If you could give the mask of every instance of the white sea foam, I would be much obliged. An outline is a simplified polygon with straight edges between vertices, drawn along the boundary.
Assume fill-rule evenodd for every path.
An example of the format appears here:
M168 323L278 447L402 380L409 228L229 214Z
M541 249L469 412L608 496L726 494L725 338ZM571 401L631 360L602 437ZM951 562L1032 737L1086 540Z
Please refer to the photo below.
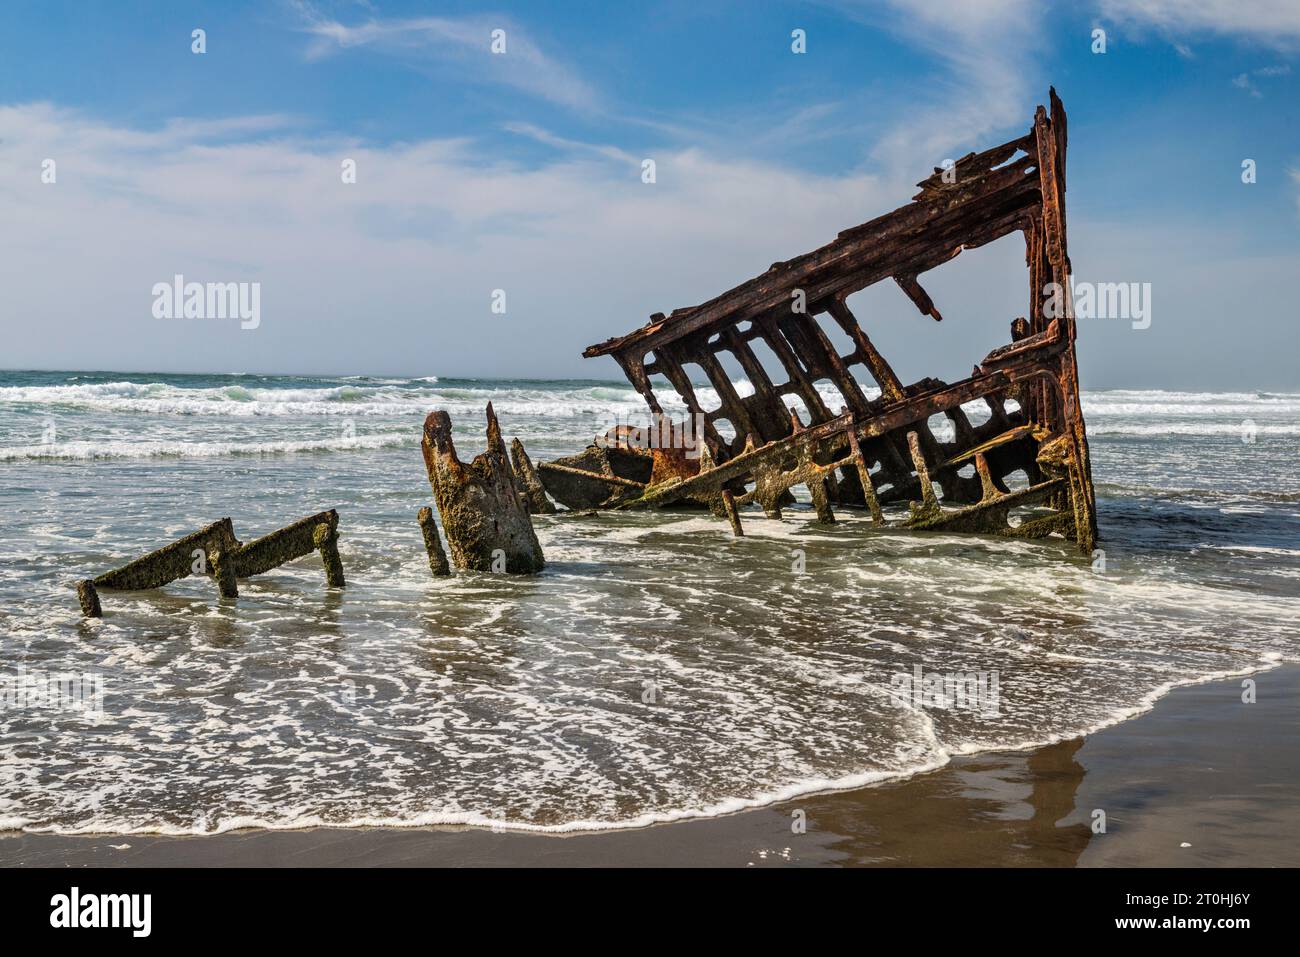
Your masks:
M408 431L358 435L354 438L343 439L336 433L310 439L275 441L209 441L197 442L175 441L73 441L10 447L0 446L0 461L32 459L37 460L84 460L138 458L207 458L226 456L259 455L305 452L349 452L418 445L418 435Z
M0 815L0 830L73 835L109 833L125 835L208 836L252 829L284 831L317 828L409 828L457 826L513 832L567 834L636 829L689 820L714 818L813 796L863 788L906 779L941 769L957 755L1031 750L1097 732L1151 711L1164 696L1179 688L1262 673L1280 666L1283 656L1270 653L1251 666L1204 673L1168 681L1147 692L1137 704L1115 710L1093 723L1065 734L1048 734L1021 738L972 741L947 749L935 739L931 757L891 771L867 771L830 778L820 777L806 778L773 788L751 797L734 797L703 806L665 809L612 819L578 819L556 824L539 824L496 817L476 811L416 810L401 814L328 818L304 808L279 807L276 813L233 815L215 822L206 816L192 826L138 824L128 818L106 815L70 825L41 823L19 815ZM924 712L915 712L928 726L930 721Z
M747 512L742 540L704 513L537 517L548 569L527 579L468 573L432 581L412 511L429 499L417 452L419 416L446 407L466 434L465 459L481 446L482 406L492 399L505 427L548 456L576 449L614 415L645 411L641 398L621 384L332 379L274 382L249 376L196 388L167 381L0 386L0 429L26 443L0 447L0 466L13 472L7 560L0 564L0 649L32 668L103 671L108 712L88 761L81 724L0 712L0 738L24 734L25 750L0 753L0 825L56 832L210 833L241 828L452 824L562 832L638 826L717 814L918 773L967 751L1031 746L1087 732L1143 711L1171 687L1293 660L1300 598L1284 591L1297 567L1287 461L1290 397L1105 392L1088 412L1110 572L1097 574L1065 544L875 529L850 510L832 527L814 525L807 505L787 509L784 522ZM326 505L339 507L347 596L321 592L319 559L313 555L242 583L238 600L217 601L207 580L192 577L155 592L104 595L106 618L83 624L68 585L227 513L249 538ZM961 714L886 710L878 690L917 662L929 671L1000 670L1008 703L994 723L973 723ZM1275 496L1251 498L1209 472L1179 464L1248 417L1258 422L1257 477ZM42 458L146 458L103 469L43 467ZM1161 444L1170 424L1219 428ZM355 440L341 441L339 416L358 416ZM59 441L32 445L48 415ZM645 681L659 682L658 703L642 701Z
M587 416L603 421L634 421L646 416L645 402L630 387L616 383L550 388L484 381L448 384L430 376L411 380L351 377L316 387L270 387L241 383L222 386L188 387L165 382L122 381L52 385L13 385L0 387L0 408L25 409L36 415L88 411L161 417L208 416L239 418L270 417L415 417L441 407L454 415L477 414L490 399L500 415L562 419ZM1300 434L1300 395L1236 393L1175 393L1156 391L1086 392L1084 406L1092 436L1240 435L1245 419L1255 421L1257 436L1291 436ZM837 413L845 399L828 383L819 383L817 391L828 408ZM685 414L685 407L675 395L663 389L659 399L670 414ZM715 389L701 385L695 391L706 410L720 403ZM965 409L978 423L988 416L982 403L970 403ZM808 420L808 408L798 396L788 396L786 402ZM936 419L941 439L948 435L949 425ZM863 387L868 399L880 395L875 387ZM733 384L743 392L744 382Z
M102 384L26 387L0 387L0 406L37 406L53 411L81 409L160 416L396 416L425 414L436 408L480 414L485 403L492 400L498 414L560 417L645 414L645 403L631 388L589 387L566 390L469 388L447 389L349 385L324 388L259 388L239 386L216 388L181 388L161 383L114 382Z
M1244 431L1243 422L1181 422L1177 421L1141 423L1098 421L1088 423L1088 434L1093 437L1108 436L1241 436ZM1280 424L1256 424L1254 431L1257 436L1300 436L1300 422Z

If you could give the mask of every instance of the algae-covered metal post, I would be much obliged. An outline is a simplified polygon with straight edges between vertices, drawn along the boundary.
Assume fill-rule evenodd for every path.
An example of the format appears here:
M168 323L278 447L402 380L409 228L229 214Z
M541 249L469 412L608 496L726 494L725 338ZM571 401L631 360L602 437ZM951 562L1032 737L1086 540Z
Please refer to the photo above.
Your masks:
M328 523L320 522L313 527L313 544L320 553L325 571L328 586L334 588L346 587L341 558L337 546L337 529Z
M208 556L211 576L217 584L220 596L224 598L238 598L237 574L234 552L229 552L217 547Z
M78 596L84 617L102 618L102 609L99 597L93 580L87 579L77 583Z
M527 510L523 504L491 402L487 407L487 449L466 465L458 459L453 441L451 420L445 411L434 411L424 423L422 450L428 475L454 564L461 569L527 574L539 572L544 566L544 556Z
M867 508L878 525L884 518L879 506L920 498L911 526L1035 537L1059 532L1088 555L1097 539L1095 506L1079 387L1064 204L1067 134L1065 109L1053 89L1048 110L1038 106L1031 129L1016 139L965 158L923 180L911 204L844 231L827 245L784 262L700 305L653 316L642 328L587 348L584 356L613 356L656 417L664 413L657 391L665 381L703 424L703 446L710 458L692 478L648 483L642 492L603 503L622 508L706 501L718 516L729 512L719 499L725 487L740 507L755 500L776 518L792 484L806 485L822 522L834 520L831 503ZM929 377L905 386L846 303L850 295L882 280L892 280L925 317L945 319L917 278L961 254L1017 232L1023 237L1029 278L1028 319L1009 317L1012 342L987 353L968 378L952 383ZM807 427L791 420L788 400L800 402L809 417ZM965 303L946 310L949 322L974 319ZM937 438L929 420L943 416L951 437ZM689 370L701 370L712 389L698 390ZM1023 505L1050 512L1017 514L1017 525L1008 516ZM880 393L871 397L859 382L873 381ZM1011 475L1028 484L1012 491L1006 483ZM981 406L982 421L972 422L970 407ZM736 365L748 381L736 383ZM547 465L538 467L549 488Z

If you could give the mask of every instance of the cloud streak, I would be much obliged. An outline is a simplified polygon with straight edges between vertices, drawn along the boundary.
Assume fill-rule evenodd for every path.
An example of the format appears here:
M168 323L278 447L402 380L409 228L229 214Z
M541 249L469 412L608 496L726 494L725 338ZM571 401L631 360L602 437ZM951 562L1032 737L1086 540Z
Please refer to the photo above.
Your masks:
M573 69L542 50L523 30L504 18L480 16L391 19L372 19L352 25L323 16L307 3L297 5L304 22L301 29L314 38L307 51L308 59L317 60L346 51L363 49L399 58L414 68L424 70L455 70L458 78L507 86L577 112L597 112L603 107L597 91ZM505 53L492 53L493 30L505 30Z
M1027 119L1027 105L1042 99L1047 90L1037 88L1040 78L1030 66L1042 20L1040 6L1027 0L888 0L884 3L861 0L834 0L829 5L851 19L875 27L883 27L908 44L935 58L943 70L930 81L917 84L917 104L908 118L881 137L871 153L875 160L890 169L916 169L919 156L922 170L937 165L962 147L972 147Z
M1185 36L1198 33L1208 33L1242 38L1268 46L1293 48L1300 45L1300 5L1291 0L1254 0L1244 3L1234 0L1101 0L1099 9L1102 15L1114 21L1139 27L1149 27L1169 36Z

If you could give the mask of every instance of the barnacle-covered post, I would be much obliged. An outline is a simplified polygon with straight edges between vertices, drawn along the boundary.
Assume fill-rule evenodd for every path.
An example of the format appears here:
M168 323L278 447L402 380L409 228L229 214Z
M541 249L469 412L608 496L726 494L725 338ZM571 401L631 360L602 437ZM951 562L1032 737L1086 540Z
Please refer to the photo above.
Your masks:
M224 598L234 598L238 597L236 558L234 551L217 547L208 552L207 557L213 579L217 583L220 596Z
M425 420L422 447L426 468L453 560L458 568L481 571L503 571L514 574L538 573L544 567L544 557L528 513L521 500L492 404L487 405L487 450L465 465L458 459L452 438L452 424L446 411L434 411Z
M326 574L328 587L339 588L345 587L343 567L337 545L337 531L334 524L322 522L313 527L312 538L314 547L320 552Z
M98 618L102 617L102 608L94 581L88 579L77 582L77 588L80 605L84 616Z

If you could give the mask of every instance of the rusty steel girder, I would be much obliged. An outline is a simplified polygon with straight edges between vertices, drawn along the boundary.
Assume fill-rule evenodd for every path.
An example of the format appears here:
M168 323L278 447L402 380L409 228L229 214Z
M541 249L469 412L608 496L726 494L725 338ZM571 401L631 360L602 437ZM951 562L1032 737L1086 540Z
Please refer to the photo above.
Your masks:
M881 523L880 504L912 500L908 527L1040 537L1059 532L1090 554L1097 537L1095 503L1079 389L1064 205L1067 134L1065 111L1053 88L1049 112L1040 105L1027 134L986 151L970 154L921 182L913 203L843 232L830 244L785 262L701 305L651 317L644 327L585 349L584 356L613 355L654 416L665 414L650 378L661 375L705 426L699 472L650 481L609 503L621 508L704 502L740 530L737 508L754 501L775 517L795 484L807 486L821 521L833 521L832 503L863 506ZM847 296L881 280L893 279L925 316L943 318L917 277L969 249L985 245L1015 231L1024 236L1030 288L1028 316L1011 322L1011 342L982 358L968 378L951 384L930 378L904 386L847 306ZM720 398L716 408L704 408L684 367L696 362ZM747 376L753 394L742 396L720 360L728 352ZM841 356L821 324L828 316L853 342L853 351ZM750 345L765 344L783 367L786 381L776 381ZM953 441L936 440L927 420L938 413L952 422ZM961 406L974 401L988 405L989 419L974 426ZM830 409L816 386L827 381L844 399L840 408ZM787 396L800 398L812 420L805 425L784 401ZM863 369L881 392L870 399L853 374ZM1005 479L1022 470L1029 484L1013 491ZM1038 509L1012 525L1010 512L1027 505ZM717 426L726 420L735 436L727 439ZM801 296L806 310L791 309Z

